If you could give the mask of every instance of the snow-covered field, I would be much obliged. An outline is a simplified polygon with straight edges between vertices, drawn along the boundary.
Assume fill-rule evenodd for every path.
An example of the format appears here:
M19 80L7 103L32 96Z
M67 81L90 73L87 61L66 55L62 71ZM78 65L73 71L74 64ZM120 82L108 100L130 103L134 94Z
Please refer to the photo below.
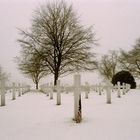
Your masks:
M130 90L128 94L121 97L123 98L117 98L117 96L114 92L112 95L112 104L106 104L106 98L105 94L101 96L94 92L89 94L89 99L85 99L82 93L82 110L83 120L81 124L76 124L72 119L74 114L73 99L73 94L62 94L62 105L58 106L56 104L56 98L51 100L44 94L32 92L29 93L17 98L14 102L13 100L12 102L10 92L6 98L6 106L0 108L0 140L140 140L140 90Z

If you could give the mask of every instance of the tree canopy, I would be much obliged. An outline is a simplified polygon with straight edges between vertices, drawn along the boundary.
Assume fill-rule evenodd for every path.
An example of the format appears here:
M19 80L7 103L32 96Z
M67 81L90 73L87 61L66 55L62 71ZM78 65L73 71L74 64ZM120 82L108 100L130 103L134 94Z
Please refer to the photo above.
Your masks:
M65 1L56 1L54 2L46 3L42 5L37 9L36 9L32 18L32 21L31 26L28 31L25 31L21 30L21 38L17 40L19 41L23 49L24 49L24 47L28 48L29 53L35 52L42 60L43 64L44 67L45 65L54 76L54 84L56 85L59 76L63 75L68 74L78 69L79 70L93 70L96 68L95 65L96 64L95 60L94 55L91 51L91 46L96 43L95 34L96 33L92 31L92 27L86 28L83 26L81 24L73 9L72 5L69 6Z

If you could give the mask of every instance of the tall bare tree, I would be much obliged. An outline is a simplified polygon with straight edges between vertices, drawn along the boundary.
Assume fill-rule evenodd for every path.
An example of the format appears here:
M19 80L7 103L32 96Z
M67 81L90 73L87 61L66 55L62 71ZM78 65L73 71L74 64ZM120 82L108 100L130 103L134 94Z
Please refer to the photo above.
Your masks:
M98 64L98 70L101 75L106 79L110 80L111 81L113 76L114 76L117 71L118 67L117 68L118 64L118 52L114 51L110 51L108 55L103 55L101 59Z
M91 51L91 45L92 45L96 42L95 37L95 33L92 32L92 28L91 27L87 28L81 25L79 20L76 15L71 4L69 7L66 2L62 1L56 2L57 1L51 3L47 3L43 5L42 5L37 9L36 9L34 14L33 17L31 28L27 31L22 31L22 38L18 40L21 44L23 46L28 46L30 51L31 49L35 50L45 63L46 67L48 67L50 71L54 76L54 84L55 86L60 75L64 75L72 72L76 70L76 69L81 70L91 70L95 69L95 66L94 55Z
M121 55L119 59L122 69L128 70L136 77L140 77L140 38L136 40L136 43L131 50L127 52L122 50L121 53Z
M21 56L16 58L18 65L19 70L28 77L32 79L36 86L36 89L38 89L38 85L40 80L44 77L48 75L48 70L44 66L42 62L42 60L35 52L33 53L32 51L32 54L28 52L30 50L25 50L25 49L24 47L24 52L22 49L22 54Z

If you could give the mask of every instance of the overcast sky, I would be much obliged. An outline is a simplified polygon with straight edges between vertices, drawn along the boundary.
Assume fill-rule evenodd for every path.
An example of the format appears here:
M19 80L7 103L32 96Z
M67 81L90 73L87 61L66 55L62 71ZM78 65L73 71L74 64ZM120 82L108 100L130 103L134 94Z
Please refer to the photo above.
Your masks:
M81 20L82 24L87 26L94 25L94 27L100 46L96 48L96 52L101 53L107 53L108 50L112 50L121 48L127 50L131 48L137 38L140 37L140 0L65 0L73 4L75 10L79 16ZM19 36L18 32L16 28L28 28L30 25L30 21L32 17L33 10L45 0L0 0L0 64L7 72L11 73L11 78L18 81L21 76L17 70L16 65L14 62L14 57L19 55L20 46L16 41Z

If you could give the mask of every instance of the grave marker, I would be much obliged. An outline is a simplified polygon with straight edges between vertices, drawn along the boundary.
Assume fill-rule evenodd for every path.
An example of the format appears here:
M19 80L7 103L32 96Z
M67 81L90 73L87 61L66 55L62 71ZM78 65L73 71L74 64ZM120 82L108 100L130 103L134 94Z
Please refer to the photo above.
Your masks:
M106 92L106 96L107 102L105 103L110 104L111 104L111 84L108 82L105 87Z
M59 81L58 79L56 88L57 92L57 105L61 105L61 92L60 83L60 79Z
M76 121L76 123L80 123L82 119L82 112L81 99L81 95L80 91L81 93L80 89L81 83L81 78L80 74L76 74L75 76L74 74L74 121Z
M118 80L117 85L117 97L120 98L121 98L120 87L121 89L120 84L120 82Z
M50 99L53 99L53 83L51 81L50 86Z

